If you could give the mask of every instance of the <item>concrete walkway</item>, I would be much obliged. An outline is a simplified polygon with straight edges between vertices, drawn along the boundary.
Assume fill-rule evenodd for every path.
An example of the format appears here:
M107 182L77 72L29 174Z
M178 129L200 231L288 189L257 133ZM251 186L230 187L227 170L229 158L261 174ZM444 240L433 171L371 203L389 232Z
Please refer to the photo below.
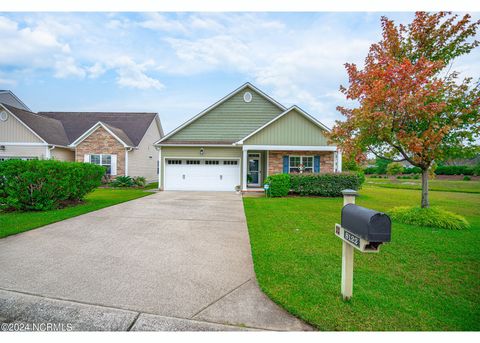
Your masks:
M70 323L73 330L224 330L255 329L278 330L310 330L309 326L290 315L267 298L258 288L254 274L248 234L241 196L231 193L179 192L161 192L153 195L104 209L0 240L0 322L41 322Z

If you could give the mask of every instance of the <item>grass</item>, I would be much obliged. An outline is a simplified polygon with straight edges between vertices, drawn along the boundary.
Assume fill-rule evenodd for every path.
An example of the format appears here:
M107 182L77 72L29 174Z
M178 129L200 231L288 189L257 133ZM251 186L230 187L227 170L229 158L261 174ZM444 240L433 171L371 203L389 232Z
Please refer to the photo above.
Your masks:
M0 238L19 233L73 217L110 206L135 199L152 194L141 189L120 189L98 188L87 196L84 204L79 205L56 210L32 212L0 212ZM147 189L155 188L155 185L152 186L148 185Z
M480 193L480 181L465 181L461 180L457 181L445 180L429 180L429 190L434 191L455 192L476 193ZM408 189L421 190L421 180L417 179L384 179L372 178L366 177L366 185L371 185L388 188Z
M334 224L340 222L341 198L244 198L244 202L251 242L256 274L261 288L276 302L295 315L323 330L480 330L480 251L478 244L480 237L480 194L443 192L437 191L430 194L432 204L466 217L472 226L466 230L436 230L404 224L394 223L392 229L392 242L381 247L379 254L355 253L354 287L353 298L348 302L342 301L340 293L341 267L341 242L334 234ZM357 204L385 212L395 206L418 206L420 202L420 192L410 190L365 186L360 192Z

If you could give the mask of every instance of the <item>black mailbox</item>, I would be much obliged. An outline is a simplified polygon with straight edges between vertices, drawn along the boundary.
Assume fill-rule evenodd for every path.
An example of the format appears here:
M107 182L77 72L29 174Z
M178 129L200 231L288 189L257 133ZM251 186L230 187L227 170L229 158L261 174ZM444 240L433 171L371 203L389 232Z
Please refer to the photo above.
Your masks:
M341 222L341 226L345 229L365 240L371 242L390 242L391 238L391 221L388 215L353 204L347 204L342 208Z

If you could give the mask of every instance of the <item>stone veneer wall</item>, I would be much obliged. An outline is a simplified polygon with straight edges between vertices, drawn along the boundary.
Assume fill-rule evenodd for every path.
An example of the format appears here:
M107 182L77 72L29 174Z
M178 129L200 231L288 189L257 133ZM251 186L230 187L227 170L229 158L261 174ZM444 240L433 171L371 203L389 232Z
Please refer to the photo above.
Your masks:
M84 162L84 154L117 154L117 176L125 175L125 147L107 132L103 127L99 127L89 136L85 139L76 147L75 156L75 160L78 162Z
M317 155L320 156L320 172L334 172L334 161L333 157L335 152L304 151L268 151L268 175L283 173L283 156L289 155L304 156L313 156Z

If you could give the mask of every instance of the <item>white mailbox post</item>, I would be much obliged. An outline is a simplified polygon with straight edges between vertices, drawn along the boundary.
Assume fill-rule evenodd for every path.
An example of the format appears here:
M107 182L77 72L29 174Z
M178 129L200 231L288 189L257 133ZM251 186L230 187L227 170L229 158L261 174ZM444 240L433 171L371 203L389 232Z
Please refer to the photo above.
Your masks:
M347 300L352 297L353 285L354 249L366 253L378 252L381 244L391 241L391 220L386 214L355 205L355 199L358 194L355 190L347 189L342 191L344 199L344 205L342 209L342 224L335 224L335 232L336 236L342 239L342 262L341 285L341 291L343 299Z
M353 275L354 253L354 247L350 244L343 240L342 245L342 262L341 285L341 292L344 300L348 300L352 297L353 287ZM344 206L348 204L355 204L355 199L358 194L355 190L347 189L342 191L344 202Z

